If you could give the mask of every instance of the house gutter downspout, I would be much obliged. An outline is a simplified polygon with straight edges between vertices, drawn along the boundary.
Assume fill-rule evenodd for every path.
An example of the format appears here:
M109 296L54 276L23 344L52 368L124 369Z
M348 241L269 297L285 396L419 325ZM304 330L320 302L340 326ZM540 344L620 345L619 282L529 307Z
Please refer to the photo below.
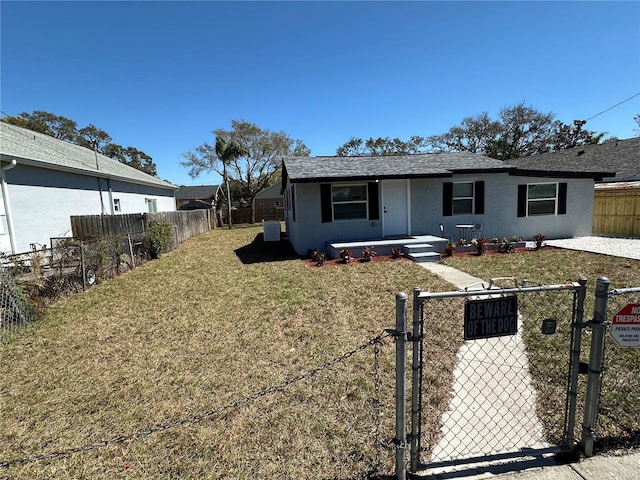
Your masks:
M0 168L1 186L3 201L9 234L11 249L11 253L15 255L16 251L15 234L8 191L5 175L5 171L15 167L18 164L14 158L10 163Z
M114 208L113 193L110 178L107 178L107 184L109 196L110 208L110 214L113 215L115 214Z

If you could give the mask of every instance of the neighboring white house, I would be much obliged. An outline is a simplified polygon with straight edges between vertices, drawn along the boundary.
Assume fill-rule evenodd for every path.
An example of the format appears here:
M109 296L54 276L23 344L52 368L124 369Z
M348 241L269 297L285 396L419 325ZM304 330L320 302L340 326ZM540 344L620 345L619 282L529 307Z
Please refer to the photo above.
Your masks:
M48 245L51 237L62 237L71 235L70 216L171 211L176 211L174 193L177 188L173 185L86 148L16 126L0 123L0 163L1 171L0 226L0 251L17 253L28 251L33 244Z
M459 237L466 226L472 227L474 236L494 237L519 236L529 239L538 232L549 238L571 237L591 234L594 181L614 174L607 171L569 171L561 165L544 169L519 168L502 161L467 152L453 153L366 157L287 157L283 159L283 190L285 201L287 234L296 252L302 255L312 248L327 250L329 244L339 242L369 241L427 235L440 236L440 223L446 232Z

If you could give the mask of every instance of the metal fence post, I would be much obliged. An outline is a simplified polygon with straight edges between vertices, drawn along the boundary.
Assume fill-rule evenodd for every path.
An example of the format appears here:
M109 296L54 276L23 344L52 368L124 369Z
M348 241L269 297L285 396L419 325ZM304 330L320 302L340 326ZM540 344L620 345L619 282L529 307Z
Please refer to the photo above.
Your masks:
M415 474L419 465L420 430L421 414L422 368L422 345L423 335L422 310L419 298L421 290L418 286L413 289L413 320L411 340L412 340L412 356L411 405L410 464L410 472Z
M585 456L589 457L593 455L593 448L600 391L604 346L604 336L606 328L606 323L608 295L608 290L610 283L609 279L605 277L599 277L596 282L596 286L594 310L594 317L590 325L592 328L592 335L589 362L588 376L584 410L584 416L582 434L582 438Z
M135 264L135 259L133 249L131 234L127 232L127 236L129 247L129 252L131 260L131 269L134 269L136 265Z
M80 251L81 271L80 271L82 279L83 291L86 291L87 287L86 282L85 265L84 250L84 245L83 241L80 241Z
M396 293L396 330L395 334L396 346L396 435L395 440L396 448L395 471L397 480L406 480L406 373L406 360L407 356L406 347L407 340L406 323L406 313L407 295L402 292Z
M581 336L583 327L584 313L584 304L586 296L586 292L587 278L580 276L577 283L581 286L577 290L577 300L574 324L572 326L572 341L571 356L570 373L567 410L566 437L567 445L573 448L575 441L575 423L579 369L581 345Z

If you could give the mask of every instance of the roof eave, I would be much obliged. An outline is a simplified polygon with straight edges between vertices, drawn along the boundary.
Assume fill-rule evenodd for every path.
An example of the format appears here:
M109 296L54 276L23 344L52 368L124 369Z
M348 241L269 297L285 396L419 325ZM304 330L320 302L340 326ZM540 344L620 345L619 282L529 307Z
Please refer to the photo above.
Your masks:
M587 172L565 171L551 171L545 170L523 169L516 169L509 174L515 176L531 176L538 177L561 178L592 178L597 181L601 180L602 178L615 176L615 173L607 172Z
M12 161L14 158L19 165L23 165L76 174L80 175L110 179L121 181L128 183L143 185L159 188L176 190L180 187L168 183L160 184L150 181L135 179L112 174L98 170L93 171L69 166L64 166L27 158L4 154L0 154L3 160Z

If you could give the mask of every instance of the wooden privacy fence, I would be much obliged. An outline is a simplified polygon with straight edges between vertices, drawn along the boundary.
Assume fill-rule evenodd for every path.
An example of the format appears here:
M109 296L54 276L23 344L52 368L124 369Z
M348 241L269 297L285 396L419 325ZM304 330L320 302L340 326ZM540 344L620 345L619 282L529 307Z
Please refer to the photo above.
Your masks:
M636 188L604 188L595 190L593 222L592 231L595 233L636 237L640 237L640 186Z
M193 237L210 230L209 210L193 210L191 211L183 211L114 215L102 215L70 216L73 237L82 240L116 236L123 236L129 233L147 231L151 223L167 223L176 227L178 243L181 243Z
M284 209L283 207L255 207L255 222L258 223L264 220L272 220L283 221L285 220ZM240 208L236 209L232 209L231 216L232 225L245 224L250 223L251 219L251 208ZM223 209L222 208L221 212L223 225L227 225L227 210Z

